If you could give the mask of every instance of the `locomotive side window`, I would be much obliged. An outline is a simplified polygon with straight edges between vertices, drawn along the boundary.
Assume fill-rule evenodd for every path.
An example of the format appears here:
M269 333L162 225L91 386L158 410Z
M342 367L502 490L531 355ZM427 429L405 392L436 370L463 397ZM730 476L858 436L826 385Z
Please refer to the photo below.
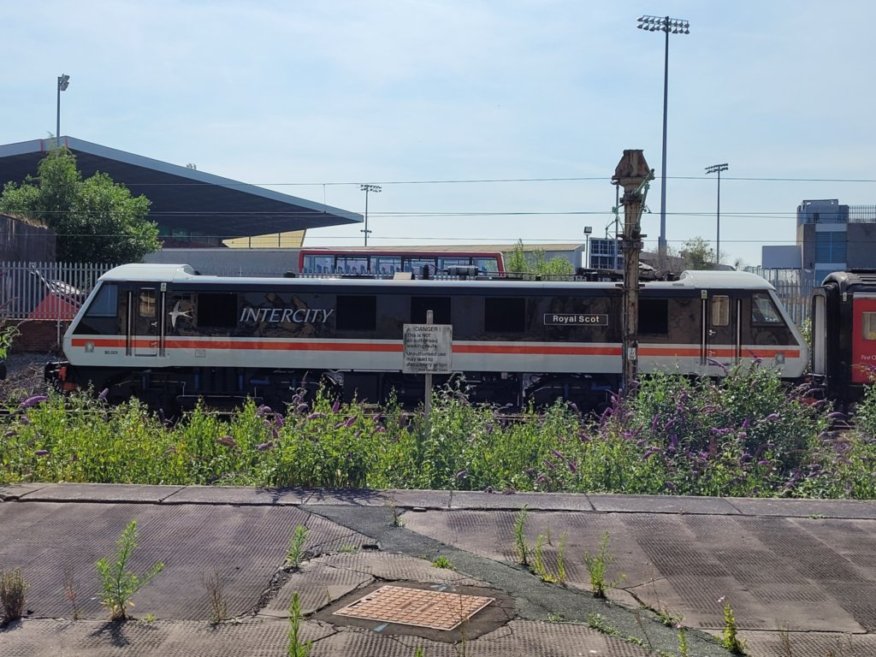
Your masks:
M365 331L373 331L376 327L376 297L372 295L366 296L338 295L337 300L336 330Z
M233 293L206 293L202 292L197 295L197 326L201 328L235 328L238 322L237 303L237 295Z
M521 298L501 298L486 298L484 306L484 327L487 332L498 333L522 333L525 329L525 300Z
M669 330L669 301L666 299L640 299L639 306L639 332L644 334L659 335L667 335Z
M863 330L863 338L866 340L876 340L876 312L862 312Z
M766 293L754 293L752 296L752 325L769 325L767 326L780 325L783 323L782 319L771 298Z
M433 323L438 324L451 324L451 301L450 297L417 297L415 296L411 298L411 323L418 324L426 323L426 314L427 310L433 310Z
M730 298L726 295L717 295L712 297L711 301L710 322L713 327L725 327L729 325L730 321Z

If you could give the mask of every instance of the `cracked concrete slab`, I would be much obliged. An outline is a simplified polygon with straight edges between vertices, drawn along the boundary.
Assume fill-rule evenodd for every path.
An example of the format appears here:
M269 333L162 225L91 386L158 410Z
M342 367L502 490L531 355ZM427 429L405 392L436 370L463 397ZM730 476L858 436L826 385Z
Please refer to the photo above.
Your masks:
M49 484L22 495L20 499L25 499L29 501L52 502L84 502L157 504L180 490L183 486L136 485L114 484Z
M300 505L310 496L311 492L298 489L282 489L284 490L243 487L188 486L180 489L161 501L165 504L215 504L252 505Z
M789 638L795 657L822 657L841 644L844 657L876 654L876 517L874 502L811 504L807 501L637 498L590 500L600 497L536 495L527 502L526 538L532 547L540 534L544 566L555 573L563 553L567 586L548 585L515 563L514 530L519 505L492 506L515 495L418 491L256 491L252 489L98 486L61 485L0 487L0 569L21 567L29 583L29 617L0 633L0 657L8 655L227 655L283 654L288 634L288 602L298 589L308 616L302 623L303 638L316 640L313 655L410 655L421 644L429 656L458 654L459 646L375 630L313 620L311 611L388 580L426 586L483 586L514 599L513 619L465 646L468 655L547 655L590 654L644 657L649 649L595 632L588 623L670 652L677 650L677 634L644 610L630 611L639 604L685 616L692 657L726 655L705 633L718 634L723 623L723 597L731 602L751 657L775 657ZM136 519L142 534L132 567L140 572L157 559L166 562L166 570L134 597L136 617L156 614L156 622L106 623L93 562L112 553L117 536L130 519ZM627 607L602 603L588 593L590 582L582 553L593 554L606 532L613 563L609 571L627 576L609 596ZM236 619L214 628L206 622L211 610L203 577L211 571L221 576L229 612ZM301 572L280 576L291 535L298 524L310 528ZM62 590L67 569L77 581L79 612L86 620L70 623L71 605ZM439 554L451 560L455 570L437 569L430 562ZM403 527L395 526L388 496L400 510ZM778 512L789 501L787 515Z
M0 485L0 501L10 501L19 499L25 495L39 490L52 484L28 483L22 484L14 484Z
M854 519L876 519L876 505L871 501L842 500L783 499L765 498L733 498L728 502L742 514L749 515L792 517L824 517Z
M453 491L449 508L470 510L475 509L493 509L518 510L525 507L533 511L540 510L592 511L593 507L589 501L588 496L557 493L538 493L520 492L511 494L499 493L487 493L467 491Z
M591 494L587 496L596 511L613 512L685 514L699 514L722 515L739 514L738 510L725 499L678 496L648 496L646 500L641 496L629 495Z

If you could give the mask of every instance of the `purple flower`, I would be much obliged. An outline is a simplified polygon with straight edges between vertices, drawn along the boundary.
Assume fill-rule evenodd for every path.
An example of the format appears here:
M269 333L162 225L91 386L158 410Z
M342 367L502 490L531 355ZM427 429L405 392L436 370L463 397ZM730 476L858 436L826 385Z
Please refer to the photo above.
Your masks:
M348 428L354 425L356 421L356 416L351 416L344 422L343 426L347 428Z
M39 457L43 457L48 455L49 454L48 450L42 449L35 451L35 455Z
M30 408L39 404L47 400L47 395L35 395L26 399L20 404L19 409L25 409Z
M267 451L273 448L275 446L270 442L266 442L260 444L256 446L256 450L262 452Z
M339 399L336 399L333 404L332 407L332 413L336 413L340 410L341 404Z
M308 404L302 402L301 404L300 402L296 408L296 412L302 413L308 410L309 408Z
M574 459L569 459L567 462L568 467L571 473L573 474L577 473L577 465Z
M217 438L217 443L232 448L237 447L236 442L231 435L226 435L221 437Z
M643 459L646 460L648 459L659 451L657 447L652 447L645 451L643 455Z
M260 405L256 412L258 416L263 417L270 415L273 412L270 406L266 405Z
M98 400L102 402L106 401L106 400L108 396L109 390L108 388L104 388L99 394L98 396Z
M780 420L781 416L778 412L774 412L769 415L765 418L765 421L775 421Z
M309 420L313 420L318 419L324 417L324 414L319 412L313 412L307 416L308 421Z

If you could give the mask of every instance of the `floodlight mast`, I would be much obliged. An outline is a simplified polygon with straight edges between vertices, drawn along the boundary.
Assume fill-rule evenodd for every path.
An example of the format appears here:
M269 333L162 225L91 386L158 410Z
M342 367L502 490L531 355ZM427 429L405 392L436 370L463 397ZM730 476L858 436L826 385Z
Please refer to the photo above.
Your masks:
M708 174L717 173L717 197L716 220L717 227L716 244L716 253L715 264L720 266L720 191L721 171L727 171L729 167L727 163L723 163L721 164L711 165L705 168L705 173Z
M369 193L379 193L383 190L380 186L373 184L360 184L360 190L365 192L365 214L364 223L365 221L364 229L359 232L364 232L364 246L368 247L368 235L372 232L368 228L368 201Z
M663 121L661 176L661 199L660 232L658 240L658 255L661 268L665 267L667 251L666 230L666 195L667 165L667 126L668 104L668 70L669 34L689 34L689 21L675 18L644 15L638 18L637 28L650 32L661 31L665 33Z
M56 146L60 146L60 100L62 91L66 91L69 85L70 76L66 74L63 74L57 78L57 100L56 123Z

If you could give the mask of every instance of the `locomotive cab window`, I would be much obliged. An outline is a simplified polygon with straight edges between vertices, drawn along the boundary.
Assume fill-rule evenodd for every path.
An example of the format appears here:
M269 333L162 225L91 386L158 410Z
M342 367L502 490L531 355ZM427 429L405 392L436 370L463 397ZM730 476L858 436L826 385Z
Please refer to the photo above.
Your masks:
M376 297L371 295L365 296L339 295L337 299L337 305L336 326L337 330L362 331L373 331L376 327Z
M765 293L754 293L752 296L752 325L770 326L781 325L783 321L775 305L769 295Z
M713 327L725 327L729 325L730 321L730 298L726 295L716 295L711 298L710 322Z
M501 298L486 298L484 306L484 325L485 331L493 333L523 333L525 329L525 300L521 298Z
M863 338L866 340L876 340L876 312L862 312L863 332Z
M103 317L116 317L118 301L118 286L111 284L103 284L86 312L86 316L90 318Z
M669 301L666 299L640 299L639 306L639 332L644 334L659 335L664 335L668 334L669 326Z
M418 324L426 324L427 310L433 310L433 323L438 324L451 324L451 301L450 297L416 297L411 297L411 323Z
M104 282L88 307L84 316L76 326L74 330L75 334L97 334L101 335L123 333L127 320L127 295L119 296L119 289L117 285Z

